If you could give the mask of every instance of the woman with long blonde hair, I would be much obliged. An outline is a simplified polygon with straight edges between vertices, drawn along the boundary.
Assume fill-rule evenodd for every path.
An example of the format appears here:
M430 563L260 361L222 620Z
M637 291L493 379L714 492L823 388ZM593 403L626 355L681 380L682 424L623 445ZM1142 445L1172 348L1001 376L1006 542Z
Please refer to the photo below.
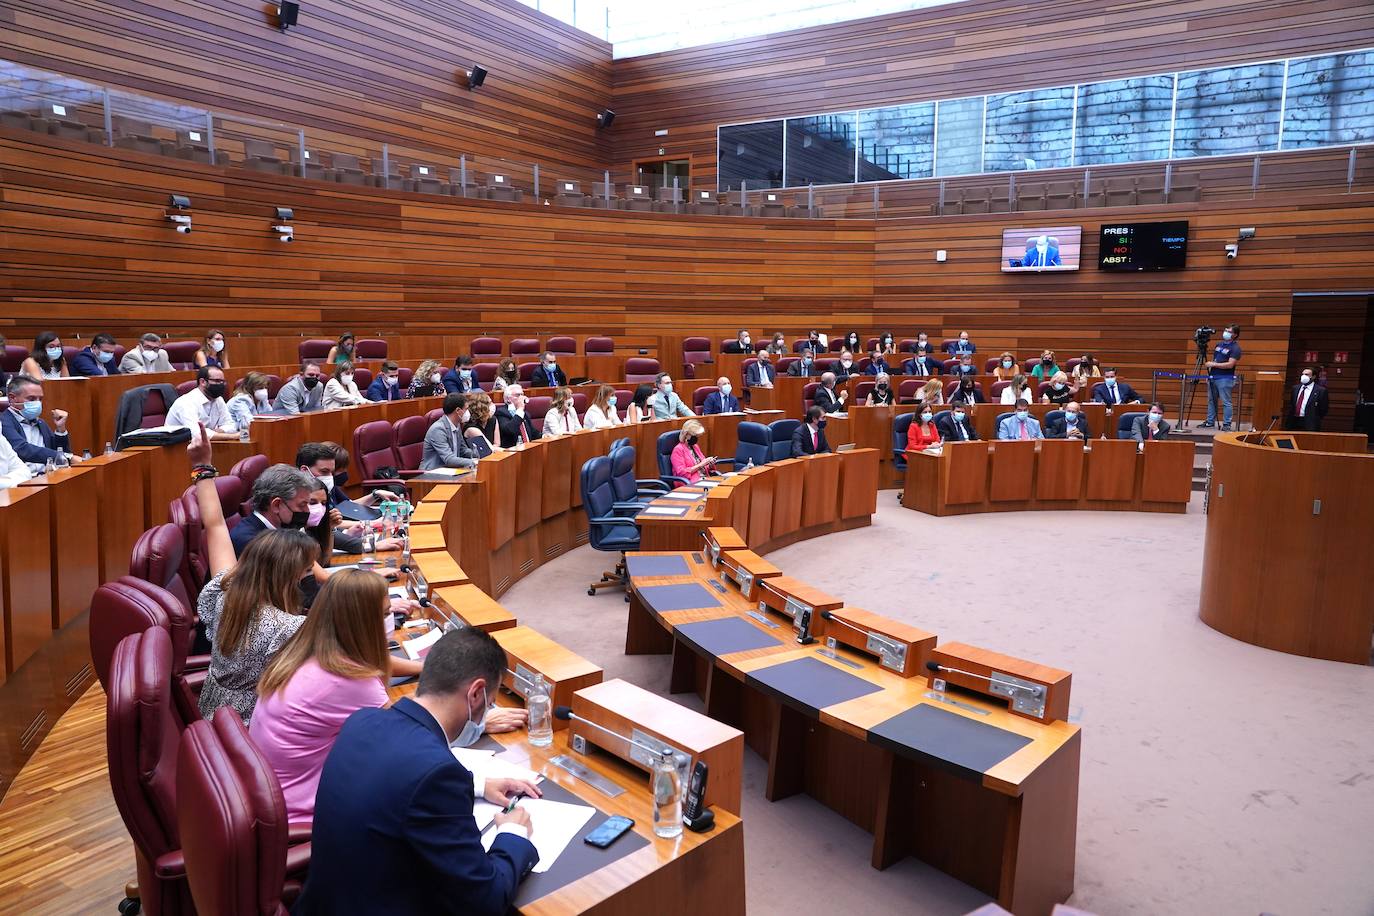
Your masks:
M559 386L555 390L550 407L544 418L542 433L542 438L550 438L581 430L582 426L573 403L571 389L565 386Z
M412 398L442 395L446 392L442 383L443 369L439 361L430 359L423 361L413 375L408 391L408 397Z

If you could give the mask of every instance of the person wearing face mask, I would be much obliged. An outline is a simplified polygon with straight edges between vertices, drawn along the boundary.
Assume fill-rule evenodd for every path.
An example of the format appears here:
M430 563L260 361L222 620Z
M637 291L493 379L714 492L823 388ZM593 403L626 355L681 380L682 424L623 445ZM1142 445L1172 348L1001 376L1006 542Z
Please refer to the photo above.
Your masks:
M955 367L955 375L961 378L971 378L977 375L977 368L973 362L973 356L965 355L960 358L959 364Z
M727 377L720 377L717 381L717 390L708 394L704 402L702 410L703 415L709 415L725 413L736 413L740 411L739 399L733 395L733 385Z
M753 354L755 351L750 332L742 329L738 333L737 338L731 341L725 342L723 346L723 352L731 354Z
M865 406L890 406L896 403L895 392L891 386L890 376L884 373L877 376L875 385L865 398Z
M998 432L998 438L1002 440L1028 440L1044 438L1039 422L1030 415L1028 401L1021 399L1014 404L1014 412L1003 419L999 425Z
M213 329L207 332L203 345L194 354L195 367L210 366L226 369L231 368L226 347L226 338L222 331Z
M778 332L773 335L772 341L767 348L772 357L776 359L786 355L790 352L783 333Z
M649 402L653 412L654 419L669 419L677 416L690 417L696 415L691 410L674 391L673 380L667 372L658 374L656 381L656 390Z
M930 342L926 333L920 332L917 337L916 342L913 348L912 352L919 355L933 356L935 350L933 346Z
M815 351L809 346L805 346L800 352L799 357L787 366L787 375L795 377L808 377L817 373L818 369L814 357Z
M861 351L861 339L856 331L851 331L842 339L842 351L848 351L851 355L855 352Z
M391 360L384 360L381 365L380 372L371 382L366 392L366 399L373 402L392 401L405 399L406 395L405 389L400 386L398 364Z
M544 352L540 363L534 370L531 377L531 383L533 387L546 387L555 388L568 385L568 378L565 372L558 366L556 355L551 352Z
M143 334L137 348L128 351L119 362L119 372L126 374L137 374L173 371L168 354L161 346L161 337L152 332Z
M463 426L470 417L466 405L467 395L451 393L444 398L443 413L429 428L424 438L420 470L429 471L441 468L471 468L477 466L478 458L463 432Z
M875 346L871 352L868 365L864 369L864 373L869 376L875 376L881 373L889 373L890 375L891 370L880 347Z
M752 387L773 388L776 377L776 368L772 362L771 353L766 349L759 352L757 360L746 367L744 382L746 388Z
M268 378L264 373L250 371L238 380L233 393L226 406L235 430L240 432L249 427L253 419L259 415L272 413L273 409L268 394Z
M453 368L443 375L442 380L443 390L448 393L468 393L475 390L479 387L476 377L473 357L464 354L455 360Z
M942 436L934 422L934 413L931 407L922 407L918 412L909 427L906 448L910 451L921 451L940 447L943 442Z
M65 356L65 350L58 335L50 331L38 333L29 355L21 365L20 372L35 378L44 379L68 378L71 374Z
M327 355L326 362L335 365L345 362L353 363L355 348L355 338L353 334L345 332L338 339Z
M958 403L986 403L986 398L974 377L967 376L960 379L958 386L949 399L951 404Z
M305 472L286 464L270 465L254 483L250 498L254 511L238 523L231 532L231 544L239 556L256 537L264 532L286 529L304 529L308 522L310 498L317 485L314 478Z
M345 502L355 502L363 507L376 504L376 496L372 492L352 501L338 483L341 467L339 458L340 448L333 442L306 442L299 447L295 457L295 466L312 477L324 495L323 506L329 517L329 528L332 532L332 546L347 554L362 554L362 537L366 527L361 523L351 523L344 520L337 508ZM379 538L374 550L383 551L402 549L403 542L398 538ZM317 531L320 521L313 496L308 506L307 530ZM346 458L342 468L346 474ZM323 557L328 558L329 554L324 552Z
M407 394L408 398L415 398L441 395L446 392L443 382L443 373L441 364L435 360L424 360L413 375Z
M502 391L508 386L518 384L518 368L514 360L508 357L499 361L496 375L493 382L493 391Z
M1066 404L1073 399L1074 393L1067 374L1061 371L1053 375L1047 388L1041 398L1041 403L1060 405Z
M1135 389L1119 377L1117 370L1113 367L1108 367L1103 370L1103 382L1094 386L1092 392L1092 400L1109 405L1114 405L1126 403L1139 403L1141 399Z
M436 913L436 901L446 901L445 912L501 915L512 907L519 885L538 861L529 814L518 805L518 796L541 797L539 786L520 779L475 776L458 761L449 746L470 746L480 738L507 664L504 649L488 634L474 627L446 632L426 653L416 693L387 707L369 705L353 713L341 726L324 762L315 794L309 875L294 908L294 916L312 916L350 912ZM472 815L474 800L482 798L505 809L494 816L494 834L484 848L483 835Z
M499 432L495 414L495 407L487 392L480 390L467 395L466 405L469 415L464 427L464 434L473 450L478 453L479 458L487 456L499 448Z
M542 431L542 438L552 438L581 430L582 426L573 403L572 392L568 387L563 386L555 389L549 409L545 416Z
M833 371L837 382L842 383L846 382L849 378L861 375L855 366L852 351L846 349L841 351L838 362L835 366Z
M176 399L166 416L165 425L169 427L195 429L203 423L212 439L236 440L240 437L237 427L230 415L225 401L226 387L223 370L215 367L201 367L196 374L196 386Z
M944 344L944 350L952 357L958 357L968 354L972 354L976 353L976 346L971 341L967 331L961 331L956 339L948 341Z
M281 386L274 402L274 407L279 413L296 414L322 409L324 389L320 364L309 360L302 363L300 374L294 377Z
M679 444L675 446L670 456L671 472L672 476L681 478L689 485L697 483L702 477L713 472L717 458L704 455L699 444L705 433L704 427L698 420L688 420L679 432Z
M528 400L521 385L513 384L507 386L503 393L503 403L496 409L496 420L500 435L500 445L504 448L512 448L531 442L538 438L533 422L526 409Z
M333 376L326 384L322 402L323 409L335 409L361 405L367 403L367 399L362 396L354 379L355 374L353 364L346 360L335 364Z
M1046 349L1042 354L1039 362L1032 367L1031 376L1039 381L1046 381L1052 378L1060 369L1057 364L1055 355L1053 350Z
M1329 409L1328 389L1318 381L1316 371L1311 367L1307 367L1302 370L1299 381L1292 389L1287 418L1285 424L1285 429L1304 431L1320 431L1323 420Z
M902 374L921 377L929 377L941 375L943 367L941 362L933 358L928 351L918 349L913 357L904 361L902 367Z
M1131 427L1132 439L1141 444L1142 451L1144 442L1162 440L1169 437L1172 427L1164 418L1164 409L1162 404L1156 402L1151 404L1148 412L1136 418L1132 423Z
M1237 339L1240 334L1239 325L1231 324L1223 329L1222 340L1215 345L1212 359L1205 362L1204 366L1208 374L1208 396L1207 417L1200 427L1211 428L1216 425L1218 401L1222 407L1221 431L1230 431L1232 427L1232 393L1236 380L1236 367L1243 354Z
M617 404L618 400L615 388L610 385L602 384L597 391L583 418L584 427L590 429L599 429L617 425L621 425L622 421L617 410Z
M1086 418L1082 414L1080 404L1074 400L1065 404L1060 416L1054 417L1047 417L1043 429L1045 439L1064 439L1068 438L1085 440L1091 438L1091 431Z
M896 342L893 335L889 332L883 332L878 339L878 349L884 355L894 355L897 353L896 346Z
M1009 351L1005 351L1001 354L993 368L993 375L997 381L1009 380L1021 372L1014 354Z
M813 397L814 404L820 407L824 413L830 414L844 413L848 394L847 390L836 388L836 377L834 372L824 372L821 377L820 387L815 390Z
M1071 374L1073 384L1077 387L1087 384L1090 379L1102 377L1102 370L1092 353L1086 353L1073 368Z
M824 412L818 405L814 404L806 410L805 420L793 434L791 445L791 457L796 458L809 455L830 453L831 449L825 434L826 421Z
M114 361L117 342L111 334L99 333L93 337L90 345L71 357L70 374L74 376L101 377L120 373L120 368Z
M23 374L15 374L9 381L5 389L10 407L0 414L0 430L6 443L34 475L44 473L47 461L65 456L74 463L79 463L79 456L70 455L69 437L66 427L68 415L66 411L55 409L51 411L53 420L52 427L43 418L43 387L39 380Z
M936 424L943 440L949 442L976 441L979 437L974 427L973 412L975 408L971 405L961 403L952 406L951 410L943 412L936 420Z
M1017 373L1012 376L1009 384L1003 388L999 397L1000 403L1007 406L1013 406L1017 400L1024 399L1029 401L1034 398L1029 379L1023 374Z

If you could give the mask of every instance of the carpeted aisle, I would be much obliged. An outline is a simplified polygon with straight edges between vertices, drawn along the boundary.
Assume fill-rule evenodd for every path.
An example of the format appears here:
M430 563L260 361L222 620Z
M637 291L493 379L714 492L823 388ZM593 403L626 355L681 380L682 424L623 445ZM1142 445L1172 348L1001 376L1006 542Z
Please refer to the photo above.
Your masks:
M938 519L900 508L894 491L884 491L873 526L800 543L768 556L780 568L858 606L918 625L940 635L1073 671L1073 719L1084 728L1075 905L1102 914L1374 914L1374 838L1374 669L1272 653L1222 636L1197 620L1197 601L1205 518L1197 495L1188 515L1129 513L1013 513ZM839 899L850 913L962 914L986 901L980 893L911 859L880 873L869 868L870 836L805 796L772 805L762 798L763 762L747 750L744 801L750 913L834 913ZM625 605L618 594L585 595L610 558L584 547L531 573L501 599L517 618L602 666L608 674L666 694L669 657L623 655Z

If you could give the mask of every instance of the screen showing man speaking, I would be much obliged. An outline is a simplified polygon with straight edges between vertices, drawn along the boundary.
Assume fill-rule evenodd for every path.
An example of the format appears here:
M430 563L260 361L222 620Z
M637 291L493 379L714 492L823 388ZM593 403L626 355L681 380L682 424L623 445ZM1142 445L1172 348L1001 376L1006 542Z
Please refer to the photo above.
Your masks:
M1069 227L1047 227L1004 230L1001 250L1002 272L1033 272L1078 270L1081 248L1081 227Z

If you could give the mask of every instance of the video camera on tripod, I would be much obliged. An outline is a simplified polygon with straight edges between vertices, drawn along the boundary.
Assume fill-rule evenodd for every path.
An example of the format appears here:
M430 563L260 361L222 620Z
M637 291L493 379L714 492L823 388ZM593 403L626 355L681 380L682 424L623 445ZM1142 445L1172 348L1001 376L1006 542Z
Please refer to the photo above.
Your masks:
M1210 326L1201 326L1195 330L1192 338L1199 350L1205 350L1213 335L1216 333L1214 328Z

